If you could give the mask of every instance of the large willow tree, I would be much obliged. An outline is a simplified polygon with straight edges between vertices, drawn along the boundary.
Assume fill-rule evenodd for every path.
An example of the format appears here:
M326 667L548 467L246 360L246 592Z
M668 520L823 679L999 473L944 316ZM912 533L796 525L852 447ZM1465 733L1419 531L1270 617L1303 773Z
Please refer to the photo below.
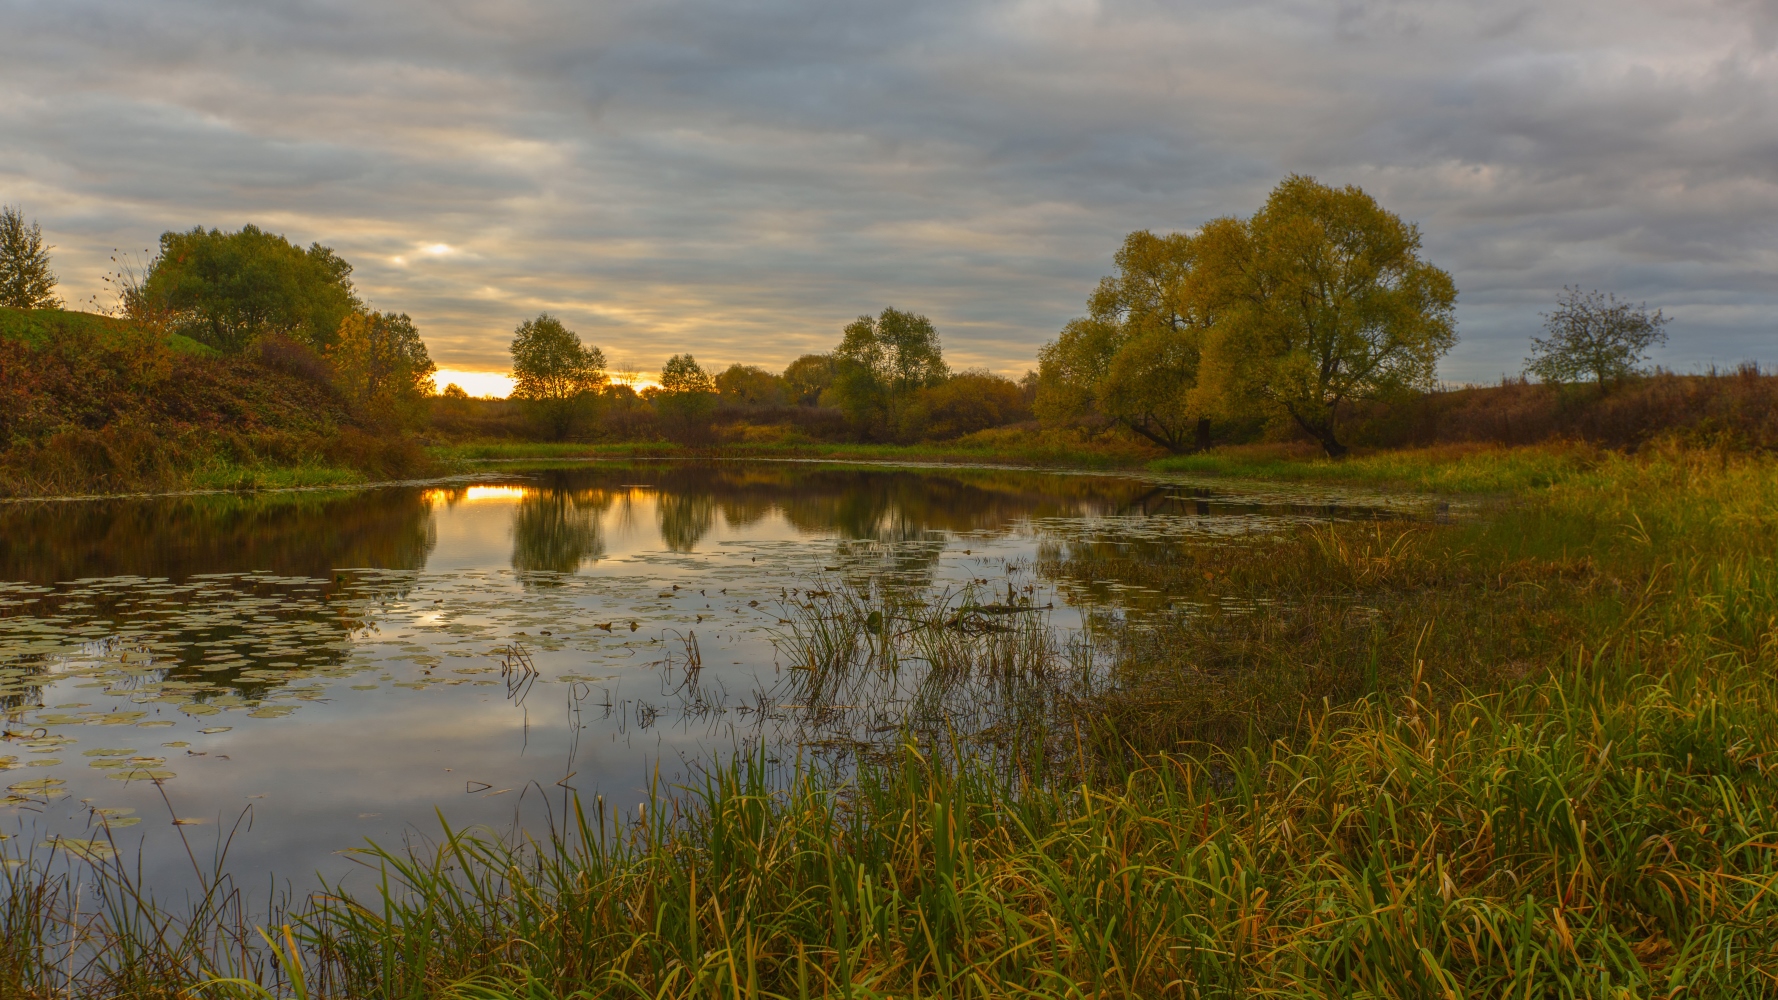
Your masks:
M1422 259L1420 231L1355 186L1334 188L1295 174L1274 189L1263 208L1249 220L1218 219L1199 234L1200 265L1220 312L1206 348L1205 383L1229 406L1255 406L1286 417L1336 458L1348 451L1337 435L1342 406L1353 400L1384 398L1432 388L1437 360L1455 344L1455 287L1449 274Z
M1331 457L1346 453L1337 426L1347 403L1430 388L1437 360L1456 341L1452 311L1456 293L1449 275L1421 259L1420 233L1356 187L1333 189L1308 177L1292 176L1281 183L1254 217L1214 219L1194 234L1131 233L1114 259L1118 273L1104 279L1089 301L1089 316L1072 322L1041 351L1037 413L1050 422L1096 416L1177 453L1207 446L1211 418L1264 416L1286 420L1316 440Z
M1041 350L1036 410L1041 418L1054 421L1096 416L1176 453L1196 449L1208 444L1210 407L1197 386L1204 339L1214 314L1197 268L1196 238L1181 233L1162 237L1141 230L1130 234L1114 257L1117 273L1103 279L1089 300L1089 316L1071 322L1057 339Z

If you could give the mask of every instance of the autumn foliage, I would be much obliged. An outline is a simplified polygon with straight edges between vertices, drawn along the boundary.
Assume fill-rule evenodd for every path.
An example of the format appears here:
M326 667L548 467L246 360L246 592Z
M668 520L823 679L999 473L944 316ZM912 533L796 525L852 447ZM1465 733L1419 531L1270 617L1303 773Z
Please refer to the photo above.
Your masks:
M0 311L0 443L0 495L122 492L189 487L204 473L309 465L343 466L378 475L403 474L424 461L416 444L370 435L356 425L349 406L322 375L330 370L301 348L267 340L264 351L222 356L103 317L80 313Z

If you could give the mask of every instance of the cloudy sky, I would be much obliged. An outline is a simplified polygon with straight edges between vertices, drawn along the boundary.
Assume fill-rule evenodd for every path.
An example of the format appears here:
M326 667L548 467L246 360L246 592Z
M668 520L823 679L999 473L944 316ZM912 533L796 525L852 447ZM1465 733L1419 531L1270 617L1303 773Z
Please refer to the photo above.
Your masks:
M830 349L848 318L892 304L932 316L953 362L1017 374L1083 302L1126 231L1188 229L1213 216L1251 212L1289 171L1362 186L1423 229L1429 257L1456 276L1461 340L1440 371L1447 380L1484 380L1518 370L1528 337L1563 284L1599 287L1664 308L1674 320L1661 361L1680 369L1752 358L1778 362L1778 0L1426 0L1419 2L828 0L0 0L0 198L42 221L71 303L97 293L113 249L142 251L169 227L258 225L340 251L372 304L413 314L443 367L501 370L512 325L542 310L559 315L610 357L652 372L672 352L779 367L805 351Z

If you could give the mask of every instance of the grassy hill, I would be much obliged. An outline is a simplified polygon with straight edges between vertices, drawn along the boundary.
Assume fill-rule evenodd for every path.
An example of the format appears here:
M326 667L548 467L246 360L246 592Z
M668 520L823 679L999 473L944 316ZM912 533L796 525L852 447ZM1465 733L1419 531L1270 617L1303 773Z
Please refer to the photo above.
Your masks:
M88 338L100 340L115 340L133 335L134 331L127 321L99 314L66 310L22 310L0 307L0 339L9 339L36 348L71 338ZM162 338L168 349L180 353L206 357L215 356L216 352L206 345L179 334L169 334Z
M413 442L375 434L360 426L328 381L327 368L314 355L286 342L274 342L242 355L224 356L188 338L150 333L109 317L73 311L0 309L0 496L31 496L315 484L407 474L425 460Z

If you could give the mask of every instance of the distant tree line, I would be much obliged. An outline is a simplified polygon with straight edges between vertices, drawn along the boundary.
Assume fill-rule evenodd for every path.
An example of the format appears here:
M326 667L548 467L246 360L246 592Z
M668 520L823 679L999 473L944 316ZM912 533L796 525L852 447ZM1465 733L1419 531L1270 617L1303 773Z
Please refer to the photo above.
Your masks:
M670 357L655 384L638 390L633 377L613 378L604 354L546 312L517 325L511 345L513 397L535 435L552 439L662 435L695 441L721 422L836 428L855 440L900 443L948 439L1035 418L1048 427L1121 434L1179 453L1275 429L1307 436L1333 457L1348 451L1341 429L1355 407L1384 405L1432 390L1437 362L1455 343L1455 286L1449 274L1424 259L1420 231L1355 187L1336 188L1293 175L1276 187L1255 215L1213 219L1192 233L1131 232L1079 317L1040 350L1037 369L1019 382L981 369L952 371L933 323L923 315L890 307L850 322L830 352L803 355L779 372L746 363L708 371L688 352ZM419 428L435 413L472 405L461 388L434 389L435 364L409 315L372 309L355 291L350 263L319 242L303 248L251 224L233 232L200 227L164 233L152 258L108 276L118 298L110 311L157 335L184 339L224 355L253 354L270 366L327 384L369 425L394 430ZM1609 295L1565 287L1525 363L1526 374L1548 384L1590 385L1600 395L1641 372L1649 350L1665 341L1665 316ZM0 306L28 310L61 308L41 229L16 207L0 208Z
M712 374L689 353L673 355L662 367L658 384L641 389L611 378L601 348L583 345L577 335L547 313L519 324L511 344L515 398L528 408L537 427L556 439L600 433L645 410L656 429L670 437L697 438L708 433L711 422L725 415L796 421L796 410L828 410L841 417L851 436L861 440L899 443L951 438L1029 418L1034 378L1022 383L983 370L950 371L937 332L928 317L887 307L877 316L862 316L846 326L833 352L803 355L780 372L738 362Z

